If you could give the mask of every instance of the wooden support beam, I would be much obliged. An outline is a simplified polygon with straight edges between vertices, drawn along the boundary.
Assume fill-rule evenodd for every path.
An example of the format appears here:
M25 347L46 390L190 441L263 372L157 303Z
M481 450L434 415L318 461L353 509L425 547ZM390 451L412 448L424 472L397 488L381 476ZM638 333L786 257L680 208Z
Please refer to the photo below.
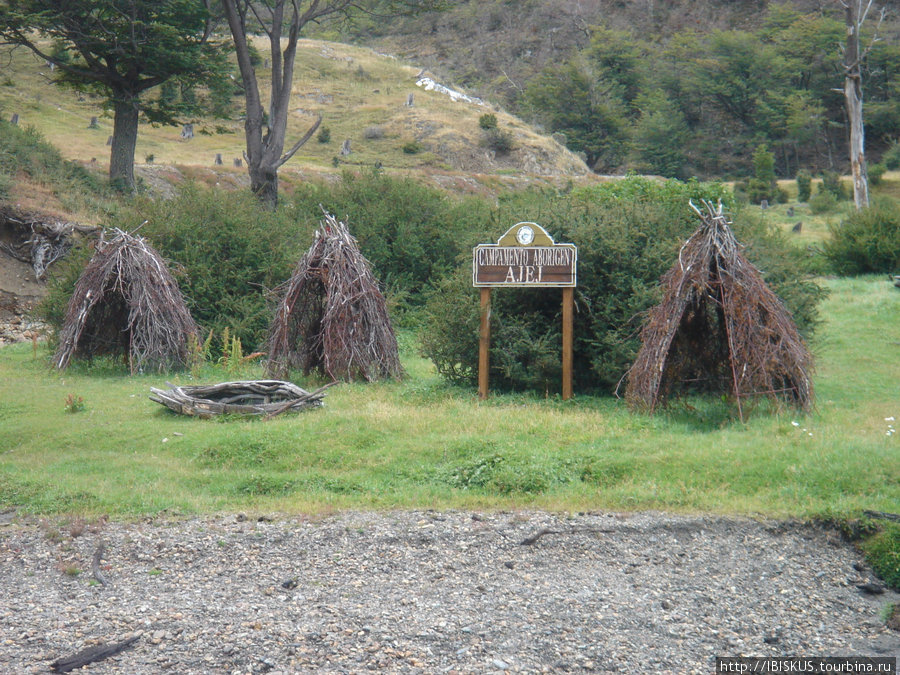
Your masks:
M489 362L491 295L491 288L483 286L480 290L481 314L479 348L479 398L483 400L487 399L489 387Z
M573 396L573 319L574 297L574 288L568 287L562 289L562 400L570 400Z

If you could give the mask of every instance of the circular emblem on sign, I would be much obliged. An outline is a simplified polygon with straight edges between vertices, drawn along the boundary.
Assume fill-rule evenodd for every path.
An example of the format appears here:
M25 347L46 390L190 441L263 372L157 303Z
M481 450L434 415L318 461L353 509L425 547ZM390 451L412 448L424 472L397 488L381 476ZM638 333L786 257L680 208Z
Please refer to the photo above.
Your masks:
M526 246L532 243L534 236L534 230L529 225L524 225L519 228L516 234L516 239L520 245Z

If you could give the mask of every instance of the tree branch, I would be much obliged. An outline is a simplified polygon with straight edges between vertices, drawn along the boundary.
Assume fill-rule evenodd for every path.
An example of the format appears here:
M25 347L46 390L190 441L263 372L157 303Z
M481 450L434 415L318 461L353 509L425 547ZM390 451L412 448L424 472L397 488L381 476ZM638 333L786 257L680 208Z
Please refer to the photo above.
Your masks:
M276 164L276 169L281 167L285 163L311 138L319 126L322 120L321 114L319 115L313 125L306 133Z

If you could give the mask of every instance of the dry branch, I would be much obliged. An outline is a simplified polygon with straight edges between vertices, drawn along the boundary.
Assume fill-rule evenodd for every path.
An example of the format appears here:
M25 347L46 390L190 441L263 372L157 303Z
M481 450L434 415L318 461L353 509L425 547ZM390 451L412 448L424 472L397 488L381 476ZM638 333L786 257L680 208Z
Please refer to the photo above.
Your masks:
M315 372L336 380L374 380L400 377L402 373L396 339L387 310L386 303L368 263L345 224L326 212L325 219L316 233L312 246L299 262L290 279L278 289L279 302L268 340L268 375L285 378L291 369L300 369L307 374Z
M652 411L675 393L685 390L715 391L733 395L743 420L742 401L748 397L761 395L787 400L801 409L809 410L814 399L810 377L812 358L789 312L765 283L759 270L745 258L721 207L704 202L704 211L692 206L701 217L702 225L681 248L677 262L661 280L664 291L663 303L651 310L641 333L642 347L627 375L626 399L632 406Z
M333 383L321 387L312 392L308 392L290 382L275 380L229 382L211 385L190 386L180 387L167 382L168 391L152 387L150 399L178 413L206 418L221 414L264 415L268 418L290 411L297 412L305 409L322 406L325 392Z
M120 642L109 645L103 644L88 648L68 657L63 657L50 664L51 669L58 673L65 673L82 667L89 664L109 658L131 647L139 639L138 635Z
M161 370L184 365L189 357L188 349L189 337L198 335L198 328L187 308L178 286L161 257L144 239L116 229L108 242L101 236L94 255L80 276L69 302L54 362L58 369L66 368L73 357L106 354L122 354L128 358L132 372L152 367Z

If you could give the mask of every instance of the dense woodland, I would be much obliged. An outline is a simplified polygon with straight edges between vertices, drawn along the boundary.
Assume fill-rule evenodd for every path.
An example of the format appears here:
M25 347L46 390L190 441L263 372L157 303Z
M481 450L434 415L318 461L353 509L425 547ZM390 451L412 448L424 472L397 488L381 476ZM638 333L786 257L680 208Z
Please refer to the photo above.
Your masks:
M492 0L488 2L458 2L449 10L385 24L362 22L338 35L385 45L430 64L481 95L499 101L519 115L565 137L569 148L584 153L589 165L602 174L630 171L676 177L735 178L752 174L752 152L762 144L775 154L777 175L792 178L799 169L845 171L847 166L847 121L841 89L843 85L842 45L847 41L843 7L838 0L804 0L792 2L690 0L668 3L645 0L602 2ZM876 161L896 138L900 127L900 31L896 3L886 2L884 19L872 12L863 33L863 47L871 47L862 66L867 153Z

